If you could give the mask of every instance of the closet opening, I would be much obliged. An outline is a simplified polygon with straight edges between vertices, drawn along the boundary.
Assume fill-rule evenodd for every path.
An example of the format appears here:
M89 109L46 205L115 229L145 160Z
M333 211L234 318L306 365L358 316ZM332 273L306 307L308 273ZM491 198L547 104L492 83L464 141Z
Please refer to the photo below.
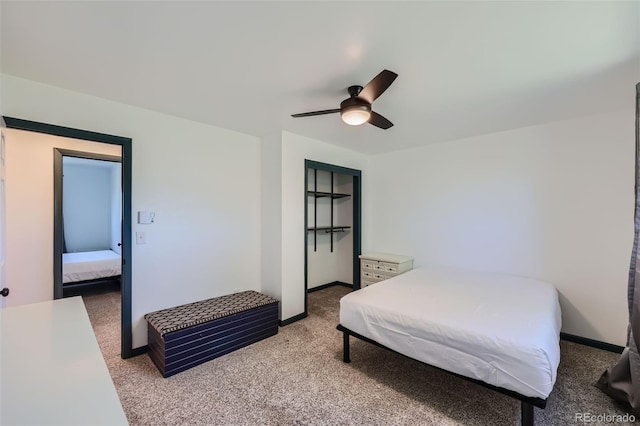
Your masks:
M361 252L361 171L336 165L309 160L305 160L305 296L304 315L308 315L308 293L337 285L347 287L355 290L360 288L359 259Z

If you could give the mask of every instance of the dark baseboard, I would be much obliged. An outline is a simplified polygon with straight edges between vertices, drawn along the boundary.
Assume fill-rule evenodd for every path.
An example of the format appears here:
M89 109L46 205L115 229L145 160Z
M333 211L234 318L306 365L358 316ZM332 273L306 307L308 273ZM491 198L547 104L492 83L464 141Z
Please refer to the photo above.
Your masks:
M334 286L341 286L353 289L353 285L339 281L335 281L330 283L329 283L318 286L307 290L307 293L315 292L316 291L321 290Z
M134 357L137 356L142 355L148 352L148 345L145 345L137 348L133 348L130 353L130 357Z
M307 314L308 313L304 312L302 313L294 316L284 320L280 320L279 322L279 326L283 327L292 323L298 321L307 317Z
M559 337L564 340L604 350L616 353L622 353L625 347L621 346L612 344L583 337L565 333L561 332Z

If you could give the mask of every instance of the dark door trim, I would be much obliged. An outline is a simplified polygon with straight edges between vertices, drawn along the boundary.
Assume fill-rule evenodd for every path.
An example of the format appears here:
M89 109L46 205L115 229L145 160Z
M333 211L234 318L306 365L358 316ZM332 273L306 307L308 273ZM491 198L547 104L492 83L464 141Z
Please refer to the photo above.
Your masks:
M66 127L43 123L5 116L4 119L8 128L23 130L88 141L118 145L122 146L122 188L123 194L122 259L122 271L121 292L122 298L121 313L122 317L121 328L121 358L128 358L138 354L132 347L132 313L131 306L132 290L131 274L132 268L132 252L131 248L132 234L132 139L128 138ZM61 266L59 271L53 271L61 273Z
M308 240L309 236L308 227L308 173L309 169L313 169L336 173L344 175L351 175L353 178L353 191L352 198L353 212L352 223L353 243L353 289L356 290L360 288L360 275L359 256L361 252L362 226L362 203L361 199L362 189L362 172L359 170L311 160L305 159L304 198L304 226L304 245L304 289L305 297L303 318L307 316L308 312L308 251Z

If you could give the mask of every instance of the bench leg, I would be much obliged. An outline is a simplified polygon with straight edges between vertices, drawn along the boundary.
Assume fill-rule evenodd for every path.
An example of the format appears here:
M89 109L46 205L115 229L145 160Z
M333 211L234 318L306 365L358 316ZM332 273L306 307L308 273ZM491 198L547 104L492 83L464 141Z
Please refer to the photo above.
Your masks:
M348 333L343 331L343 362L348 363L350 363L350 354L349 339L349 335Z
M534 426L534 407L532 404L521 401L521 426Z

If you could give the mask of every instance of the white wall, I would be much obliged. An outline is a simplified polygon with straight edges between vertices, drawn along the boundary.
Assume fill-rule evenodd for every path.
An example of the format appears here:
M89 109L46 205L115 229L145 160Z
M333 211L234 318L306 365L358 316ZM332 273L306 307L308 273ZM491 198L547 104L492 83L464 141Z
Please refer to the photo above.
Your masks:
M134 241L122 242L132 244L132 298L133 348L144 346L147 341L144 314L159 309L248 289L260 290L260 147L258 138L211 126L41 84L3 74L1 99L2 115L133 138L132 183L133 212L148 210L156 212L155 223L151 225L133 225L133 231L144 230L147 235L147 245L135 245ZM45 217L37 217L48 227L51 222ZM20 168L24 162L15 162Z
M282 232L282 320L288 319L304 312L304 233L304 198L305 190L304 185L305 159L322 162L355 169L362 170L363 184L362 203L366 205L368 193L367 188L368 157L363 154L341 148L316 140L288 132L282 132L282 210L281 214ZM367 228L368 215L363 213L363 230ZM363 234L363 247L366 243L366 236Z
M282 295L282 225L281 221L282 201L281 165L282 161L282 136L280 131L275 134L265 136L261 142L261 206L262 210L261 221L261 278L262 292L280 300ZM280 303L279 309L282 310L282 303Z
M63 205L64 233L67 252L78 252L110 249L111 243L111 204L112 200L111 181L111 171L109 167L99 166L68 164L67 157L63 157Z
M558 288L562 308L564 332L620 345L625 345L628 319L626 300L627 277L633 237L634 133L634 111L625 110L612 113L530 127L371 157L371 186L375 190L370 213L372 217L368 249L415 256L415 265L434 264L508 273L550 281Z
M117 146L57 137L39 133L33 133L11 129L6 129L6 245L7 249L6 268L7 285L11 292L6 305L13 306L50 300L53 298L53 174L54 148L58 148L111 155L120 155L121 148Z

